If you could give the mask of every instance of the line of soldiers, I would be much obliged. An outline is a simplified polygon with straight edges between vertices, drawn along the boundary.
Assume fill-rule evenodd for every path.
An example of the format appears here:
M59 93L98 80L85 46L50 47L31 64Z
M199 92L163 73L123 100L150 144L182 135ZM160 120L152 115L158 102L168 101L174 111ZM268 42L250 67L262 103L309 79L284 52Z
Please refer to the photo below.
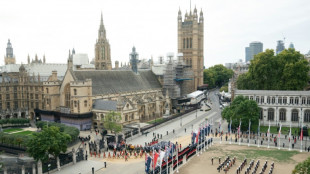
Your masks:
M241 164L237 169L236 173L239 174L241 174L241 172L243 168L243 166L244 168L247 163L247 159L245 158L243 162Z
M260 162L260 160L258 160L256 164L253 172L252 173L252 174L256 174L256 172L259 166Z
M262 168L262 171L259 173L262 174L265 172L265 171L267 167L268 161L267 163L267 159Z
M271 167L269 171L269 174L272 174L274 167L274 162L273 164L272 162Z
M245 174L249 174L251 170L254 165L254 160L250 160L252 161L249 163L249 167L248 165L246 172L245 170Z

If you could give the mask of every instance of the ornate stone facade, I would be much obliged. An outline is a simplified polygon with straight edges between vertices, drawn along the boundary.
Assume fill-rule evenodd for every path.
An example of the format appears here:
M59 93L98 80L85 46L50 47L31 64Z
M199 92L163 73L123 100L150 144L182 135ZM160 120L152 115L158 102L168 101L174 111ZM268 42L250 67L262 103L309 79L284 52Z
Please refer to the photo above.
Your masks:
M187 65L191 66L194 73L194 85L191 91L197 90L197 87L202 85L203 83L204 56L204 21L202 9L198 20L197 10L195 6L193 14L191 9L189 14L186 12L184 21L182 21L182 14L180 9L178 15L178 53L183 53L184 61Z

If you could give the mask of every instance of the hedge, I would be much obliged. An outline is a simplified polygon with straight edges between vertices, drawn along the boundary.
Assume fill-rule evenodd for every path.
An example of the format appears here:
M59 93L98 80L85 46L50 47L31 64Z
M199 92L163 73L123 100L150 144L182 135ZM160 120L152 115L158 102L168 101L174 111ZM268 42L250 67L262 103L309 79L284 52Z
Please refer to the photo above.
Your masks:
M30 122L30 120L29 119L21 118L12 118L10 119L1 119L0 121L0 125L2 126L6 124L16 125L20 125L29 124Z

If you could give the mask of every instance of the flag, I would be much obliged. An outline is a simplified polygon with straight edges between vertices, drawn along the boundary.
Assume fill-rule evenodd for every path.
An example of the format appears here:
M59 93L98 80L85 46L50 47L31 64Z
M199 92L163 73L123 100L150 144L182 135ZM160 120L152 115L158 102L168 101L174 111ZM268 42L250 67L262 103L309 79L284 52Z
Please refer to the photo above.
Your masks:
M157 162L159 155L160 154L156 152L154 153L154 157L153 161L154 161L153 165L153 169L155 169L157 165L158 160Z
M198 143L199 136L200 132L200 129L199 129L197 134L196 137L196 143Z
M162 165L162 163L165 155L165 151L160 151L160 168Z
M281 132L282 123L281 125L280 123L279 133L278 134L278 138L280 138Z
M151 161L152 161L150 156L147 157L146 166L146 173L149 173Z

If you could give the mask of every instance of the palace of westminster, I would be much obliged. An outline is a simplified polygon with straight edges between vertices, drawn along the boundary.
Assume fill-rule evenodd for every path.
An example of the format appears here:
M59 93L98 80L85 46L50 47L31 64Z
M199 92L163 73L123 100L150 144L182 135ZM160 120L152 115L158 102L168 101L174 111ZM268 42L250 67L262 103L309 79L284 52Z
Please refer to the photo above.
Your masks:
M34 120L54 121L77 127L81 130L93 128L101 128L104 115L112 111L119 112L122 118L121 123L125 124L143 122L171 114L176 111L172 103L172 99L183 96L188 93L193 92L199 86L203 84L203 42L204 20L202 10L198 16L196 7L193 12L186 13L183 21L180 9L178 13L178 60L170 60L168 64L161 60L159 64L154 64L152 59L145 61L139 60L135 46L130 54L130 64L120 65L117 60L113 69L112 66L110 45L108 41L102 15L98 32L98 37L95 44L95 58L90 63L86 54L76 54L73 48L68 55L67 64L48 64L44 54L40 59L36 54L33 60L28 54L27 64L16 64L16 59L13 53L13 47L10 40L8 40L4 61L5 65L0 66L0 119L11 118L27 118Z

